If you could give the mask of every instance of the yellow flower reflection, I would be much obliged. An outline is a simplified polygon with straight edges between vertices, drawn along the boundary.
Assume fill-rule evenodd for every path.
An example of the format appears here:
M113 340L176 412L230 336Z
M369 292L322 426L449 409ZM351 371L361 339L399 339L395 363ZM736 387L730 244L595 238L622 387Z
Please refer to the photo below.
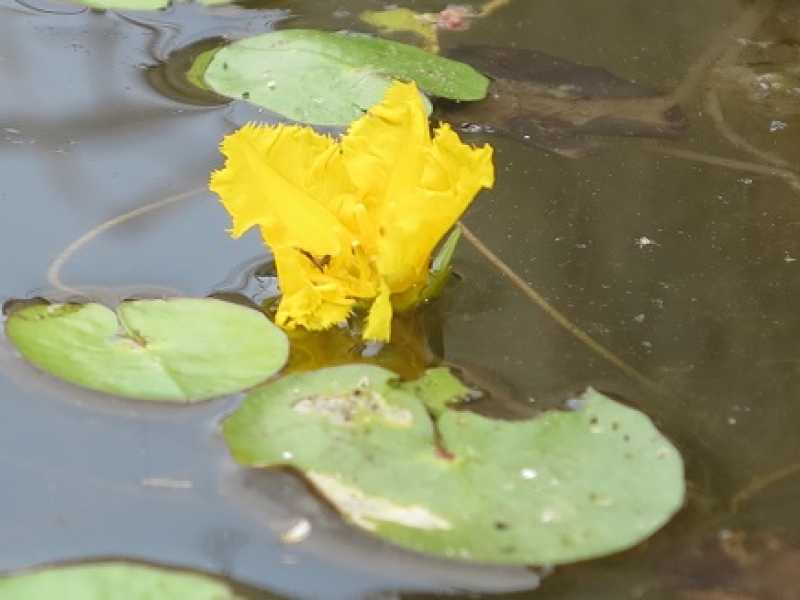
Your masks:
M473 148L463 143L447 124L442 125L431 135L425 109L415 84L394 83L382 101L352 125L339 143L306 127L247 125L224 139L220 149L227 159L224 168L212 174L210 186L232 217L232 237L238 237L257 225L276 262L282 297L276 317L277 324L290 330L297 326L321 331L346 320L357 304L369 307L364 339L386 341L391 338L392 296L412 294L425 284L431 253L445 233L453 226L481 188L493 186L492 147Z

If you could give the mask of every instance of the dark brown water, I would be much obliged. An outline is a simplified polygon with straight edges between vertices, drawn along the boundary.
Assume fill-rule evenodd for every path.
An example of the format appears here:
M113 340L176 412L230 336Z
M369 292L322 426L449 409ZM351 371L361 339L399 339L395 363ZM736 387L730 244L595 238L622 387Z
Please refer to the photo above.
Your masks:
M558 325L463 241L455 262L462 278L435 309L433 350L501 399L542 408L556 405L569 393L589 383L618 394L651 415L686 455L691 494L687 509L649 542L620 556L554 571L534 593L539 575L523 569L482 569L420 557L388 547L344 525L291 474L243 472L231 462L217 433L218 422L239 400L231 398L180 410L117 402L52 381L28 368L3 341L0 351L0 572L52 561L121 555L222 573L254 586L299 598L394 598L394 589L432 595L449 590L507 592L509 598L685 598L689 600L792 599L800 536L796 509L800 488L798 430L800 246L800 193L758 155L715 126L704 97L714 82L706 75L680 100L690 125L684 140L611 142L587 158L571 161L487 132L476 137L496 147L498 186L479 198L465 221L488 246L583 331L656 385L643 386ZM151 202L203 186L209 171L219 165L218 139L254 113L241 103L223 104L175 85L159 64L182 48L221 36L240 37L275 27L359 28L355 14L384 4L363 0L274 2L212 9L186 4L159 13L102 13L44 0L0 0L1 297L8 299L53 293L46 274L50 263L75 239L110 218ZM666 92L680 86L700 58L744 11L767 7L733 0L618 2L518 0L464 32L443 33L442 47L462 43L516 45L599 66ZM203 192L110 230L77 251L60 273L65 283L105 302L158 287L189 296L238 289L260 294L253 281L236 281L264 251L256 235L234 242L226 236L227 217L210 194ZM718 95L727 123L751 144L797 166L800 119L758 109L727 86ZM722 35L726 48L800 33L788 2L780 15L741 41ZM285 545L279 537L301 517L312 521L312 537L299 545ZM403 2L414 9L440 10L444 2ZM711 155L760 165L723 164ZM767 59L745 53L750 63Z

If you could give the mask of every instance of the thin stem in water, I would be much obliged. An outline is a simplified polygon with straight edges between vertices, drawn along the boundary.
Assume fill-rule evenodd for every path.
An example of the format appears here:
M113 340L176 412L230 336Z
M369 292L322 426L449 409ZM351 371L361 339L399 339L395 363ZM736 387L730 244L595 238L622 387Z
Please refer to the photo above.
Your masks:
M671 156L688 160L755 174L781 178L796 191L800 192L800 174L793 170L725 157L685 149L662 143L645 143L641 146L650 152L667 156Z
M47 273L47 279L53 287L66 293L80 295L81 291L64 284L61 278L61 272L68 261L76 252L101 234L115 227L145 214L155 211L193 196L207 190L207 186L204 186L176 194L142 206L111 219L95 227L74 241L62 251L60 255L51 263Z
M643 386L653 391L664 394L660 385L643 374L601 344L580 328L550 303L490 249L462 222L462 235L495 269L505 277L520 291L559 325L577 339L614 366Z

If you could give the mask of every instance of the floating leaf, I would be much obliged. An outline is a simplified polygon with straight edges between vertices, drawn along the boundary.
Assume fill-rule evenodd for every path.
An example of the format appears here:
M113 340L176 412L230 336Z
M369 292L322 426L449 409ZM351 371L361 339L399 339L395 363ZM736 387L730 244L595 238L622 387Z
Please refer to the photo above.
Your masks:
M242 39L220 49L214 56L205 72L205 82L214 91L230 98L243 98L293 120L321 125L346 126L383 98L393 79L415 81L424 93L455 100L476 100L485 97L488 80L468 65L440 57L412 46L359 34L336 33L308 30L283 30Z
M197 55L194 61L191 65L186 74L186 79L195 86L200 89L207 90L208 88L204 78L205 71L218 50L217 48L213 48L204 51Z
M435 53L439 51L438 33L435 15L428 13L419 13L407 8L395 8L379 11L366 10L359 15L361 21L376 28L382 33L386 34L399 33L411 33L421 38L424 42L426 50Z
M139 564L120 562L78 564L25 572L16 575L0 576L0 600L237 600L238 596L224 583L208 576L186 571L171 570Z
M286 465L296 467L349 521L390 541L421 552L491 563L518 564L557 564L592 558L629 548L659 529L681 506L685 492L681 456L644 415L589 389L576 403L578 409L568 412L551 411L529 421L497 421L467 412L448 411L439 401L432 403L438 415L432 420L418 395L442 399L448 394L430 394L431 384L397 383L394 373L380 368L360 365L331 368L303 374L290 375L251 393L224 425L224 436L235 459L245 465L263 467Z
M271 376L283 366L288 356L288 342L284 333L259 312L234 304L217 300L183 298L164 300L140 300L125 302L118 306L116 313L99 304L40 304L21 309L10 316L6 324L6 334L22 355L39 368L64 380L96 390L136 399L178 402L198 401L248 388Z

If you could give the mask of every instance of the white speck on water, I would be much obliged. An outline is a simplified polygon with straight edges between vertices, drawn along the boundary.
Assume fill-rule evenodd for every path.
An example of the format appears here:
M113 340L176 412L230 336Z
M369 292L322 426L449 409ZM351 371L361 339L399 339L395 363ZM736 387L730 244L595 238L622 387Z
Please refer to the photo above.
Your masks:
M792 263L798 260L797 258L793 257L787 253L786 254L783 260L787 263Z
M646 317L644 313L640 313L633 318L634 321L638 323L642 323L645 321Z
M285 532L281 536L282 542L289 544L293 544L301 542L307 538L310 534L312 529L311 523L306 519L303 518L298 520Z
M141 484L143 487L147 487L178 490L181 489L193 489L193 482L190 480L183 480L168 478L163 478L155 477L153 478L142 479Z
M271 90L274 90L276 87L276 83L274 80L270 80L266 82L266 87Z
M660 245L656 241L646 236L642 236L635 240L635 243L639 248L643 248L647 246Z
M650 350L653 348L653 344L649 341L646 340L641 342L641 346L646 349L649 350Z
M294 458L294 456L292 452L288 451L283 451L281 457L285 460L290 460Z
M479 133L483 131L483 129L480 124L474 123L465 123L460 125L460 130L465 133Z
M787 123L779 120L772 120L769 126L769 132L775 132L783 130L787 128Z
M732 426L737 424L737 419L733 417L729 417L728 420L728 424Z
M534 469L530 468L524 468L520 471L520 475L523 479L530 480L534 479L538 476L538 472Z
M718 536L720 540L725 541L729 540L735 537L735 534L732 530L728 529L722 529L718 531Z
M753 183L753 179L748 177L745 177L738 179L739 182L745 185L750 185Z

